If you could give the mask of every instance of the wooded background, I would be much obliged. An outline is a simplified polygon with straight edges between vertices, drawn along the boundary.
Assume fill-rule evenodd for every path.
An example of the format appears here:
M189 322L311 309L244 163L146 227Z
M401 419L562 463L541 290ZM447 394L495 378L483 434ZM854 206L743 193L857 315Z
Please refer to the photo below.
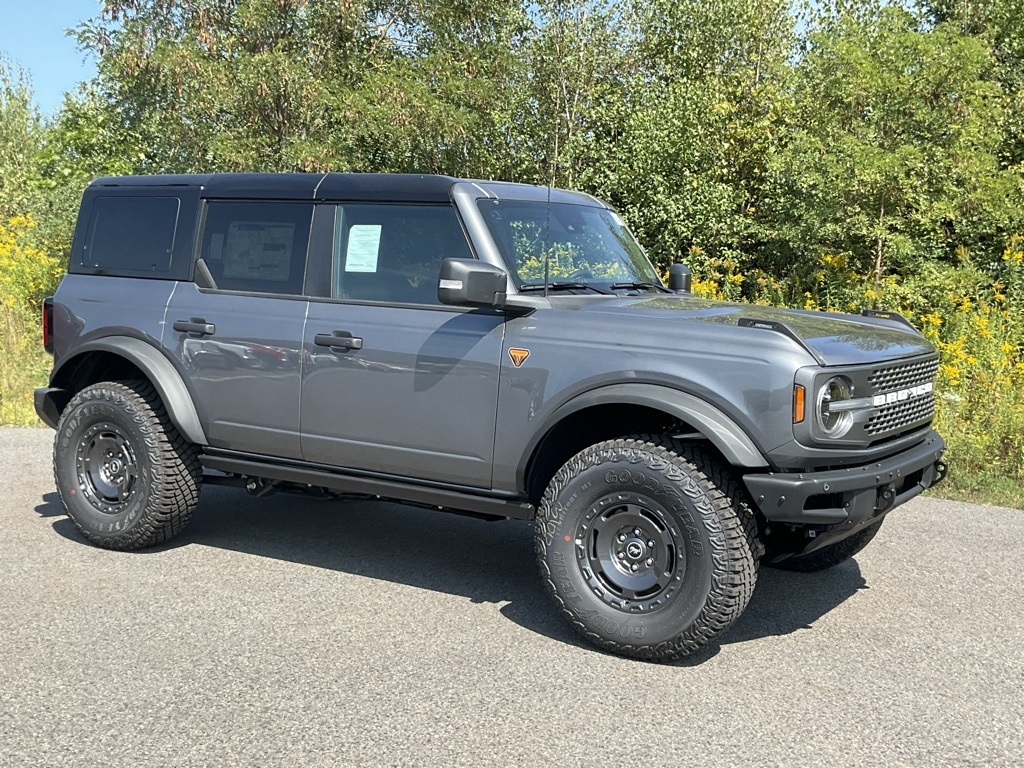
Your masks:
M615 204L659 268L682 259L696 272L695 291L706 296L842 311L871 307L900 310L941 349L937 422L951 442L952 492L1024 507L1024 8L1018 0L942 0L912 4L853 0L800 5L772 0L653 0L536 2L482 0L107 0L103 14L73 30L81 46L98 58L98 75L69 95L53 118L38 115L26 76L9 62L0 63L0 293L5 307L0 342L0 424L32 421L29 390L49 367L36 348L36 303L52 290L65 265L80 192L94 176L127 173L239 171L389 171L437 173L558 185L587 191Z

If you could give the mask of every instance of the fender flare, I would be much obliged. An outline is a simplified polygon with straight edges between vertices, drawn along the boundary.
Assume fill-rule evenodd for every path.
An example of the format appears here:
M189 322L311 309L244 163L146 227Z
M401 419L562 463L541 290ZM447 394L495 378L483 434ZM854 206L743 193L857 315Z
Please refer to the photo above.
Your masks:
M744 430L730 417L715 406L696 396L661 385L636 383L623 383L599 387L576 396L560 406L548 417L529 443L518 472L520 484L525 482L528 466L545 436L564 418L583 409L598 405L621 404L640 405L667 413L689 424L710 440L732 466L747 468L764 468L770 465Z
M62 373L72 371L85 355L91 352L106 352L114 354L132 363L142 371L158 392L172 422L187 440L197 445L207 445L208 441L191 396L181 376L164 354L152 345L140 339L126 336L109 336L82 344L73 356L62 362L52 375L52 382L58 382Z

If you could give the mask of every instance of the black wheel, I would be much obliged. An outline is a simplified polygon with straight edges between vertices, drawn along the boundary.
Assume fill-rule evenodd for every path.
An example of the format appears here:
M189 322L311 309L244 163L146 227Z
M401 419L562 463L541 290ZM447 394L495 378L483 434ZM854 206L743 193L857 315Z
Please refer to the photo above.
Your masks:
M807 555L788 558L777 563L771 564L772 568L797 572L814 572L828 569L848 560L861 551L876 535L882 524L883 520L878 521L845 539Z
M146 382L103 382L88 387L77 394L62 413L54 442L54 469L56 486L71 520L82 534L93 543L110 549L131 550L170 540L185 528L198 502L201 474L197 449L186 441L173 426L154 388Z
M654 437L606 441L583 450L558 471L546 491L536 519L535 544L542 577L550 594L574 628L590 642L615 653L649 660L669 660L700 650L728 629L745 609L755 585L760 551L754 515L735 479L703 450Z

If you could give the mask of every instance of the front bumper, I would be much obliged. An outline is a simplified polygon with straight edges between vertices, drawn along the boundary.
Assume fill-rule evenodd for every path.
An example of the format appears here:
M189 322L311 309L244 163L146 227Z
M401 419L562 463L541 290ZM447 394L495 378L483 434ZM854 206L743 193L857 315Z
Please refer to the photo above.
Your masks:
M786 472L745 475L744 480L753 501L769 522L814 526L816 535L813 541L804 551L810 552L841 540L871 524L901 504L941 481L945 477L946 467L941 460L945 445L941 436L931 429L923 441L889 458L866 465L822 472Z

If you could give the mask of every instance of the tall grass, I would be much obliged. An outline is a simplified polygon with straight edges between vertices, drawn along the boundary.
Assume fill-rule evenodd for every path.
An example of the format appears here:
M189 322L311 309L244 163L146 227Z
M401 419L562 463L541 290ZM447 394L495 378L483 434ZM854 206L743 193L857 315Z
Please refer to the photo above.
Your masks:
M41 424L34 412L33 389L46 384L52 360L42 347L40 325L41 321L40 306L42 299L54 290L63 271L63 263L39 248L34 236L37 225L33 217L26 215L13 217L0 223L0 425L33 426Z
M39 319L22 308L15 308L0 304L0 425L17 426L43 426L34 411L33 396L34 388L46 385L52 359L42 348Z

